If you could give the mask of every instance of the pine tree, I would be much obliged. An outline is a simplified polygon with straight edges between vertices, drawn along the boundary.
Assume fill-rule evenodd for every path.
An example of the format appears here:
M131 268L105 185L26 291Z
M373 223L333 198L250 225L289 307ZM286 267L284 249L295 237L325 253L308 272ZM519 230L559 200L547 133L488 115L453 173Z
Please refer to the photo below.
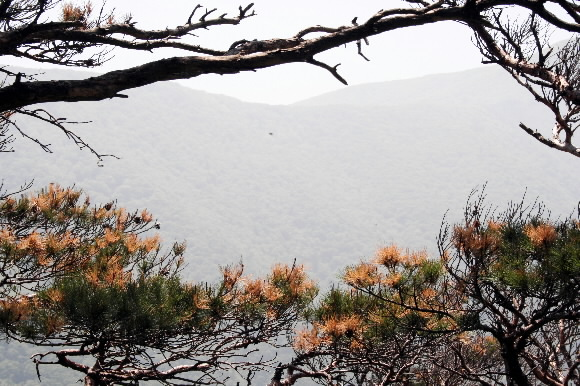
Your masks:
M86 385L131 384L146 380L155 380L167 383L223 383L234 375L249 379L255 371L270 365L273 359L256 349L281 345L297 324L302 309L310 303L316 293L314 283L307 278L301 266L278 266L264 279L243 278L243 265L222 268L222 280L215 284L185 282L178 276L183 263L184 245L176 244L164 254L157 235L146 237L142 233L157 227L148 211L130 213L112 203L92 207L79 190L52 185L39 193L19 198L5 197L0 206L3 224L0 230L1 266L0 326L6 338L35 345L46 350L33 356L36 367L56 364L83 373Z
M526 207L523 203L510 205L506 211L496 214L483 204L483 195L468 201L463 222L452 226L444 223L439 238L440 257L430 258L425 251L414 252L391 245L380 249L374 260L347 267L343 276L344 287L334 287L308 315L309 326L294 339L298 355L295 363L307 363L311 373L335 381L347 381L356 384L487 384L528 385L540 383L554 385L574 384L580 380L578 349L580 342L580 303L578 297L580 286L580 223L574 219L550 220L541 204Z

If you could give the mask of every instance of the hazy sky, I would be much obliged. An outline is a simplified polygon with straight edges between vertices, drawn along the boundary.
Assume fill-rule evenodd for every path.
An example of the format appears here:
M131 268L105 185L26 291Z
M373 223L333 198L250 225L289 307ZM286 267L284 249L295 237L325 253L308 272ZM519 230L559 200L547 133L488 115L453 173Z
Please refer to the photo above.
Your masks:
M471 42L471 33L466 27L458 23L442 22L430 26L412 27L387 33L370 38L370 46L364 48L364 53L372 61L368 62L358 55L354 44L338 48L316 57L332 66L341 63L339 71L350 85L422 76L427 74L458 71L480 66L481 56ZM197 36L188 38L191 43L218 49L226 49L235 41L243 39L261 39L289 37L304 28L318 24L333 27L349 24L356 15L361 23L381 9L387 7L395 7L401 3L395 0L366 0L362 1L342 0L325 1L317 0L296 0L289 2L266 0L255 0L254 8L257 15L246 20L237 26L220 26L207 30L196 32ZM287 104L340 88L345 87L327 72L317 67L305 64L290 64L253 72L226 76L208 75L179 82L189 87L232 96L246 101L276 104ZM182 0L107 0L107 7L115 9L119 16L131 13L138 27L156 29L176 26L185 22L194 6L194 2ZM118 49L113 52L115 57L97 71L106 71L135 65L158 58L176 55L188 55L183 52L168 50L151 53L131 53ZM238 6L247 4L224 0L209 0L203 5L209 8L218 8L217 15L226 12L236 16ZM22 61L21 65L34 66L34 63Z

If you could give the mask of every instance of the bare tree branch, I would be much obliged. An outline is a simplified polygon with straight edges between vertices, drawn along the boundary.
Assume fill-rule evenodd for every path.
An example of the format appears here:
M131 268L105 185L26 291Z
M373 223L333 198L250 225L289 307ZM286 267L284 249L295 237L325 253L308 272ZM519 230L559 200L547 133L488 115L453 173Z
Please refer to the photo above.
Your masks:
M531 90L536 86L554 91L541 101L553 110L558 127L558 140L564 145L555 148L572 150L572 137L577 124L580 89L577 63L579 42L568 48L566 58L546 45L540 33L545 29L540 23L576 34L580 33L580 8L574 0L406 0L401 7L381 10L363 22L355 18L347 25L335 27L315 26L304 28L291 37L260 40L237 39L226 49L207 47L191 42L195 31L238 24L255 15L253 3L239 7L234 15L218 14L216 9L205 9L199 4L190 12L185 24L171 28L150 30L138 28L130 15L118 21L113 11L105 11L104 6L96 14L89 2L81 7L65 3L61 0L3 1L0 5L0 55L20 57L39 62L53 63L65 66L96 67L109 60L112 49L152 51L162 48L175 48L186 55L162 59L83 80L39 81L2 71L15 82L0 86L0 112L10 112L37 103L65 101L94 101L125 96L122 91L162 81L192 78L208 74L234 74L245 71L252 71L288 63L302 63L314 65L327 71L343 84L348 84L335 67L315 59L316 55L352 42L361 58L368 60L362 51L362 42L368 43L368 38L394 30L447 21L464 24L475 32L477 44L487 61L504 67ZM512 5L530 16L527 22L505 19L504 9ZM62 6L61 19L41 22L47 10ZM531 43L539 59L534 61L528 54ZM560 110L564 104L569 112Z

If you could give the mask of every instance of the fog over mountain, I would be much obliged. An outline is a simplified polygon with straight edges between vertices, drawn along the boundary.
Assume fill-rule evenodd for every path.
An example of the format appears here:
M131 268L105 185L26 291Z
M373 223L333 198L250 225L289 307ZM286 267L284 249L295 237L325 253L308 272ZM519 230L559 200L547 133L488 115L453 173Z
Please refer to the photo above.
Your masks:
M434 75L416 79L353 86L288 106L276 106L246 103L231 98L197 91L172 83L162 83L128 92L129 98L99 102L61 103L45 106L56 115L91 123L74 126L78 134L100 152L113 153L122 159L107 159L101 168L89 151L79 151L54 128L23 120L20 125L52 145L55 154L47 154L21 137L16 140L14 154L2 154L2 175L8 191L34 178L36 190L51 182L82 187L95 202L106 202L113 198L129 209L148 208L162 223L162 236L168 245L175 240L187 240L189 264L184 274L190 280L216 280L219 266L242 260L250 273L263 273L276 262L305 264L315 279L326 285L335 279L345 266L372 256L377 247L394 241L402 247L435 249L435 241L444 213L452 222L461 220L462 207L470 191L488 181L488 200L502 208L509 200L519 200L525 191L530 201L540 196L555 217L571 215L578 202L580 164L572 157L541 145L518 128L520 120L535 129L552 127L551 117L530 95L499 69L492 67L451 74ZM9 366L0 368L0 379L12 380L7 384L29 381L34 384L34 367L29 363L30 375L16 381Z

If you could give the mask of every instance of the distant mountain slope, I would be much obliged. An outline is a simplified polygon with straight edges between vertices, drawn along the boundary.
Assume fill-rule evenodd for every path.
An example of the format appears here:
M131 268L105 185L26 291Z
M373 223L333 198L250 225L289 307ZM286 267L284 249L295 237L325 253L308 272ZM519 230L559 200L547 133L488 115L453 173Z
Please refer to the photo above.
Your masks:
M290 261L295 257L308 264L319 278L332 279L339 267L372 252L379 243L392 240L418 247L430 247L442 214L449 208L458 209L471 188L489 180L491 193L503 201L520 196L528 185L531 195L540 195L548 201L554 196L558 211L573 209L580 183L567 177L579 170L575 160L536 144L516 127L521 119L536 127L552 124L526 92L491 68L454 74L437 75L419 79L352 87L318 98L318 105L312 101L294 106L272 106L252 104L167 83L130 91L130 98L92 103L53 104L49 110L75 120L93 120L90 124L75 126L81 135L98 150L117 154L122 160L109 159L101 169L87 152L79 152L54 129L32 123L24 125L38 131L40 138L52 143L56 154L48 155L21 139L17 144L18 153L2 155L3 179L12 186L34 177L38 188L51 181L78 185L102 201L115 197L126 207L148 207L161 219L166 240L187 238L192 256L205 262L203 272L192 273L198 280L215 274L217 264L235 261L242 257L251 269L255 260L268 266L277 260ZM374 103L383 96L380 108Z
M453 73L430 75L418 78L357 85L344 88L340 90L327 93L296 103L295 106L313 106L336 105L361 106L397 106L405 104L414 104L419 108L422 104L453 105L459 101L463 104L471 104L500 105L518 98L526 94L526 91L514 84L514 80L504 71L496 66Z
M0 155L2 175L8 189L34 177L36 189L50 182L83 187L97 203L116 197L121 205L134 209L147 207L162 221L162 237L167 241L187 239L188 247L187 277L196 281L216 279L219 265L243 260L249 272L265 272L274 262L305 263L314 278L326 284L335 279L343 267L372 255L378 246L394 241L406 247L435 249L434 242L442 217L449 208L451 221L459 220L463 203L471 189L489 180L489 200L501 207L509 200L518 200L527 189L530 199L540 196L557 217L570 214L578 202L580 189L580 164L573 157L542 147L516 127L521 120L533 127L551 126L551 120L529 96L502 72L487 68L455 74L436 75L418 79L350 87L290 106L273 106L245 103L234 99L193 90L168 82L128 92L130 98L91 103L62 103L46 106L57 115L76 120L94 121L74 128L96 149L121 156L120 160L109 159L101 168L87 151L78 151L52 128L21 120L22 125L52 144L56 154L46 154L21 138L15 145L17 153ZM0 361L11 361L13 366L0 366L0 379L12 379L6 371L27 358L3 358L0 352ZM26 379L36 383L32 363Z

